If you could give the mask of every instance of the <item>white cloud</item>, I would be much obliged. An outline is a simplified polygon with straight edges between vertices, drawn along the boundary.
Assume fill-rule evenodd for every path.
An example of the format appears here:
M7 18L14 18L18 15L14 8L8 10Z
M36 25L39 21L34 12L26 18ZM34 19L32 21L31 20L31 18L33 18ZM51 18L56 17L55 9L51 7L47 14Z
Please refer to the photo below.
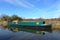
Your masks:
M59 18L60 16L60 14L54 14L52 18Z
M60 10L55 10L57 11L50 12L52 13L51 18L59 18L60 16Z
M30 3L25 0L4 0L4 1L14 5L17 5L28 8L34 7L34 5Z
M60 10L56 10L55 13L54 17L56 17L56 18L60 17Z

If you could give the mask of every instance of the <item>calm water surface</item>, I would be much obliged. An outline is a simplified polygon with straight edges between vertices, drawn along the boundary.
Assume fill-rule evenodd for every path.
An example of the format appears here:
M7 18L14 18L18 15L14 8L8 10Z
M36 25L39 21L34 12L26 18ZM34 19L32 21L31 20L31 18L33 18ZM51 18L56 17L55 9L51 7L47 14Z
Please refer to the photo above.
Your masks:
M10 30L6 29L3 30L3 29L4 28L0 27L0 40L60 40L60 34L59 30L52 30L51 34L50 32L45 32L45 35L42 34L38 34L29 32L18 31L20 32L11 32Z

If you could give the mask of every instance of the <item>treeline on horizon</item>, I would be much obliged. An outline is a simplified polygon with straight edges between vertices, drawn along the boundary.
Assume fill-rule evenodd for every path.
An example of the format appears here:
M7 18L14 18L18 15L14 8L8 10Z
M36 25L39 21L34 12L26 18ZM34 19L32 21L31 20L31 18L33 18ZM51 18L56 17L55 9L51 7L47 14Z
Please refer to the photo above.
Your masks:
M0 20L4 21L8 21L11 20L11 21L15 20L19 20L19 21L23 20L22 17L20 17L16 15L9 16L7 15L2 15L4 16L0 16Z
M36 19L38 18L34 19L26 19L21 17L17 15L7 16L9 15L2 15L4 16L0 16L0 20L8 21L11 20L16 20L23 21L21 20L25 21L23 20L28 21L26 20L31 21L35 21L33 20L38 21L42 20L40 21L47 21L45 20L52 21L60 21L60 18L53 18L49 19L41 18Z

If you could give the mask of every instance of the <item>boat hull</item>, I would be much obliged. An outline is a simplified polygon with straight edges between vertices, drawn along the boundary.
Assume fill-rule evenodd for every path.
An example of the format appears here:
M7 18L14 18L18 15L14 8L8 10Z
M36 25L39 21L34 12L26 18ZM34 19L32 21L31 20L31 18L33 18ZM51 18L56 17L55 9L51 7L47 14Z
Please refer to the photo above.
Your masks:
M33 29L39 30L43 30L47 29L47 31L50 27L51 29L51 24L50 26L44 25L46 26L29 26L17 25L10 25L9 28L13 27L14 28L22 28Z

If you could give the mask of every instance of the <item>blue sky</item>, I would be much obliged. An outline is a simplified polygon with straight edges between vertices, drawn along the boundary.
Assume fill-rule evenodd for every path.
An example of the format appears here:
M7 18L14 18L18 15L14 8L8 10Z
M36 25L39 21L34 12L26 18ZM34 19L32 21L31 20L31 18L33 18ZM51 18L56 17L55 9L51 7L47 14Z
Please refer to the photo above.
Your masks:
M55 18L60 17L60 0L0 0L0 15L4 15L2 14L9 15L10 16L15 14L16 15L20 16L24 18L41 18L39 17L44 18Z

